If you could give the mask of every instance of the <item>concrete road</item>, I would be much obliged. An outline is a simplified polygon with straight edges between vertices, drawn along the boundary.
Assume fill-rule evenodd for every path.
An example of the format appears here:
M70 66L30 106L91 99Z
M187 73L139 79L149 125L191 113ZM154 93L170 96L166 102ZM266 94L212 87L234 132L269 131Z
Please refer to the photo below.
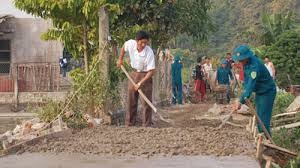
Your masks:
M165 157L153 157L148 159L141 157L108 157L89 155L91 156L76 154L78 155L60 154L58 155L41 153L39 154L32 154L24 153L26 154L8 156L0 159L0 168L259 168L258 163L252 158L247 157L243 156L223 157L203 156L187 156Z

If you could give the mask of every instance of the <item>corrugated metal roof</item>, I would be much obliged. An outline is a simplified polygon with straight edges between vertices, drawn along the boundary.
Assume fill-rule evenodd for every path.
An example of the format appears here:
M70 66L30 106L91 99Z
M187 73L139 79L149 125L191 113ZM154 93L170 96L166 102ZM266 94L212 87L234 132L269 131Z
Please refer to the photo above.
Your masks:
M3 21L4 23L7 19L12 18L15 16L9 15L1 15L0 13L0 25Z
M1 15L0 13L0 36L6 33L13 33L15 30L15 25L13 21L11 20L15 17L11 15Z

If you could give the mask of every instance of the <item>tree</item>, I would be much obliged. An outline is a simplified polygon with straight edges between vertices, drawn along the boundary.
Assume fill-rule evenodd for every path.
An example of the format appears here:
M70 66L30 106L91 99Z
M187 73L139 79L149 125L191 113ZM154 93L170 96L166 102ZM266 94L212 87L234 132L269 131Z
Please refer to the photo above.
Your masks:
M271 60L274 64L276 68L276 80L279 86L285 87L289 85L290 85L289 81L293 83L290 84L298 84L300 83L300 66L299 68L300 60L300 31L292 30L290 30L283 33L279 36L278 35L277 41L266 49L266 56L269 56ZM291 81L288 80L287 75L289 75L291 80Z
M112 0L109 2L119 4L122 12L115 20L112 20L111 27L114 39L119 42L123 42L127 39L134 36L135 32L140 29L144 29L150 32L151 36L152 44L155 48L159 46L164 45L178 34L185 33L198 40L204 40L213 26L210 18L208 12L211 6L210 0L189 0L185 1L165 0L147 0L143 1L137 0L128 0L124 1Z
M207 40L207 36L211 31L215 30L215 27L214 27L210 17L207 12L211 9L212 3L210 0L186 0L184 1L177 1L176 6L178 18L176 21L177 25L179 29L180 33L186 33L190 36L194 38L194 40L202 41L203 40Z

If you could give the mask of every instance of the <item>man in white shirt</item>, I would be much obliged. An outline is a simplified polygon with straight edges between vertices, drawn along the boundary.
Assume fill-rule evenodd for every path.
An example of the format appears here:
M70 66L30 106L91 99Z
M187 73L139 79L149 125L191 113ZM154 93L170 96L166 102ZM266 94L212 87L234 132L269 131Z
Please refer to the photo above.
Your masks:
M134 126L136 123L138 100L139 95L138 93L138 89L141 89L149 100L152 101L152 78L154 74L155 66L155 57L152 49L147 45L149 40L149 35L144 31L138 31L136 35L136 40L130 40L126 41L121 50L119 58L117 65L120 68L123 63L123 59L126 51L129 53L130 60L130 64L133 69L131 76L136 83L134 86L129 80L128 85L128 104L127 111L125 115L125 126ZM143 111L143 126L151 126L152 122L152 110L150 106L142 99Z
M206 83L206 87L209 88L210 92L212 91L211 84L211 78L213 74L213 71L211 62L211 58L209 57L205 57L205 62L203 66L204 72L206 78L205 83Z
M272 78L275 79L275 68L273 64L269 59L267 56L264 58L265 65L269 72Z
M213 70L211 62L211 58L210 57L206 57L204 65L203 64L204 68L205 75L209 80L210 78L211 74L212 76Z

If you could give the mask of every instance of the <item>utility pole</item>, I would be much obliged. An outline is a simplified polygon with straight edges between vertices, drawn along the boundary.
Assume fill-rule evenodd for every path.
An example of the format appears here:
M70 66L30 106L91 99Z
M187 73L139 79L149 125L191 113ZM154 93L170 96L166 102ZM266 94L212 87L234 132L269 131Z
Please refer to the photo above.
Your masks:
M110 58L108 49L109 33L109 22L108 13L105 7L100 7L98 15L99 13L99 58L100 62L99 65L100 67L99 68L104 81L106 81L106 84L108 90L109 88L109 68ZM104 103L103 112L106 114L108 114L109 110L109 104L110 104L108 99L104 101L106 102Z
M106 11L105 7L101 7L99 10L99 53L100 65L100 69L103 74L104 79L108 79L109 72L109 58L110 60L108 49L109 30L109 22L107 10Z

